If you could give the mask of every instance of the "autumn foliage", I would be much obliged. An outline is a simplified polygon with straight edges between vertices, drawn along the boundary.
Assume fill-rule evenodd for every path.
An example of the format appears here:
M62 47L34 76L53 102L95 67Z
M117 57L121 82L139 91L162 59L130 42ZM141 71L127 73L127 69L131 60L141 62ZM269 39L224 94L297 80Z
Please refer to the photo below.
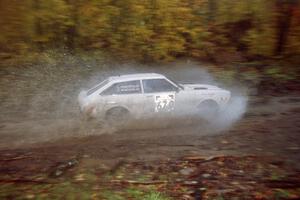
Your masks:
M168 61L183 57L188 57L213 61L226 62L227 59L237 59L267 58L280 56L287 57L300 55L300 5L298 0L171 0L49 0L45 1L39 0L0 0L0 59L6 59L16 55L24 55L51 49L63 48L72 51L98 51L107 53L116 57L144 61Z

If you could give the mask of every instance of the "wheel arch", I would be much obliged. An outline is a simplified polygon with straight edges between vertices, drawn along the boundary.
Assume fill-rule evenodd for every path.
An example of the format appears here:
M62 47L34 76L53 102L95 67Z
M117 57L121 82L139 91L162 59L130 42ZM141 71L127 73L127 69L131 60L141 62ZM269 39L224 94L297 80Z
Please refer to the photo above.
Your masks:
M126 113L130 113L130 110L124 106L117 105L113 106L112 106L107 109L106 110L104 116L106 119L109 113L110 112L117 109L120 109L126 112Z
M208 103L212 103L218 106L219 109L221 107L220 103L216 100L211 98L208 99L205 99L200 102L197 106L198 107L204 104Z

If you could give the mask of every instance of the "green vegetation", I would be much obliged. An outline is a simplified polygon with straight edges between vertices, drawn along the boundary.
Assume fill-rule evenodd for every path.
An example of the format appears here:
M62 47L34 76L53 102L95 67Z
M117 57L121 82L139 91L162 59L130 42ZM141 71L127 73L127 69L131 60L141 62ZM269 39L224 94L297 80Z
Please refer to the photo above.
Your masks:
M290 192L286 190L282 189L277 189L276 193L275 194L275 198L276 200L285 199L283 198L287 199L291 196Z
M150 192L150 193L146 195L143 199L144 200L171 200L170 198L166 197L160 193L158 192Z
M51 49L67 49L73 52L101 52L121 59L123 58L145 62L160 61L169 61L182 57L191 57L195 59L207 60L222 63L234 60L248 59L275 58L287 57L296 59L300 52L300 5L299 0L247 0L243 1L235 0L155 0L143 1L125 0L49 0L45 1L39 0L14 1L8 0L0 0L0 59L5 60L19 58L33 59L35 54Z

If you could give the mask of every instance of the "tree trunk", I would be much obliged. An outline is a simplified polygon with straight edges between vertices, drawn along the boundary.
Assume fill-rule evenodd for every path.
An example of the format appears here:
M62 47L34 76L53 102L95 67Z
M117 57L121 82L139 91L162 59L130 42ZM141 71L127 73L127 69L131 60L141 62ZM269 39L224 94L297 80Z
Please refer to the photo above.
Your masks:
M209 0L208 3L208 11L209 9L208 17L208 21L212 23L216 22L215 21L215 16L217 13L216 14L217 8L217 4L216 0Z
M39 38L36 44L38 50L42 50L43 48L42 42L40 40L41 35L42 37L43 31L40 18L37 13L38 13L38 10L39 12L41 8L40 1L41 0L34 0L32 5L35 12L36 12L34 21L35 35L38 39Z
M68 28L66 31L66 47L69 49L67 50L73 51L76 47L76 43L78 20L78 9L79 3L78 5L78 0L66 0L67 4L71 7L71 18L73 23Z
M278 14L277 23L277 37L274 55L282 55L284 52L287 41L288 36L293 15L293 13L294 7L297 1L291 0L292 1L287 1L277 0L277 1L276 5Z

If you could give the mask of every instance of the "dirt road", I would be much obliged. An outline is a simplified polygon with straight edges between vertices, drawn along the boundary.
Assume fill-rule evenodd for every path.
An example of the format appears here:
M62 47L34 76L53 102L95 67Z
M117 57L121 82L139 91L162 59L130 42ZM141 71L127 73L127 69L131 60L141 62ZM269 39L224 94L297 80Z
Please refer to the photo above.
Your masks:
M248 85L245 89L246 93L256 90L260 95L249 96L246 112L241 118L228 126L212 126L196 121L188 122L174 121L165 126L165 121L159 123L147 122L139 126L117 132L99 123L86 123L80 118L76 99L83 86L90 88L102 78L112 75L128 73L158 71L158 68L127 65L119 66L115 69L103 63L86 63L72 58L48 64L19 67L2 67L0 71L0 186L0 199L31 199L35 198L46 199L142 199L149 194L165 194L176 199L232 199L236 197L242 199L299 199L300 155L300 106L299 83L290 86L268 83L259 87ZM203 66L185 64L174 67L163 67L160 72L180 81L186 80L211 84L219 84ZM229 83L228 90L236 89L244 92L244 88L239 84ZM229 109L226 118L237 111ZM207 190L199 195L199 188ZM187 161L186 157L193 158Z
M65 120L38 120L33 123L21 122L13 123L13 122L1 124L1 140L0 144L1 148L0 154L3 156L22 152L41 159L61 160L80 155L84 155L92 158L99 159L104 162L115 162L119 160L147 161L178 157L185 155L202 155L206 156L215 155L255 155L276 156L284 158L286 161L300 164L300 140L299 136L300 132L300 97L296 96L276 97L268 96L266 97L253 97L250 99L247 112L242 119L227 130L217 131L213 131L202 125L189 124L178 125L167 128L157 128L153 129L147 128L143 130L127 130L114 133L109 133L103 132L100 127L92 127L88 130L82 128L82 124L73 119Z
M0 199L32 199L36 198L53 199L146 199L150 196L158 196L162 199L230 199L234 198L239 199L299 199L300 139L300 96L286 96L280 97L266 96L250 98L247 111L242 119L227 129L215 130L211 127L195 123L189 124L171 123L169 128L159 128L133 129L110 133L102 127L83 123L76 117L68 119L9 120L2 120L0 132ZM161 195L166 195L171 198L165 198Z

